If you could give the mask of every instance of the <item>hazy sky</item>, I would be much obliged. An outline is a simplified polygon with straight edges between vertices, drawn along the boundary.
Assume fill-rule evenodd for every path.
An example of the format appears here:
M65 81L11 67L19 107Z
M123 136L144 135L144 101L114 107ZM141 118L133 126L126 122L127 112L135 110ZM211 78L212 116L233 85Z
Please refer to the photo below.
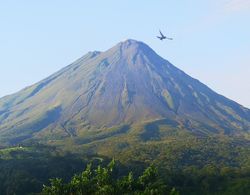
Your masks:
M163 57L187 73L196 78L218 92L250 108L250 0L184 0L180 1L168 0L85 0L10 0L6 1L0 0L0 97L17 91L46 77L80 57L90 50L97 50L104 51L120 41L130 38L145 42ZM160 28L167 35L173 37L173 41L161 42L155 38Z

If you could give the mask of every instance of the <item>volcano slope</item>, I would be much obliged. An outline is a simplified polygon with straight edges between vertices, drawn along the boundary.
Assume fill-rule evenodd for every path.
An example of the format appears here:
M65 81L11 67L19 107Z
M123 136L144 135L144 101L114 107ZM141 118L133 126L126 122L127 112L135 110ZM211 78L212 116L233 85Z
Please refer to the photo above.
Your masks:
M36 142L48 143L73 147L84 147L92 145L96 146L87 152L112 150L119 151L140 143L144 144L148 142L161 143L171 138L185 140L190 137L199 139L212 137L248 140L250 129L250 110L218 94L197 80L189 76L159 56L148 46L140 41L128 40L118 44L104 52L90 52L85 55L70 65L34 85L30 86L15 94L0 98L0 141L2 145L10 145L35 141ZM103 147L103 143L108 143L107 147Z
M0 99L0 138L2 143L13 144L32 139L45 140L50 141L79 138L88 133L103 133L119 126L126 126L109 135L129 133L125 130L142 125L144 130L143 139L151 139L155 136L162 138L156 127L158 124L170 126L191 132L197 136L216 135L243 135L248 134L250 127L250 110L216 93L197 80L189 76L159 56L149 47L144 43L133 40L128 40L119 44L104 52L90 52L70 65L38 83L26 88L15 94Z

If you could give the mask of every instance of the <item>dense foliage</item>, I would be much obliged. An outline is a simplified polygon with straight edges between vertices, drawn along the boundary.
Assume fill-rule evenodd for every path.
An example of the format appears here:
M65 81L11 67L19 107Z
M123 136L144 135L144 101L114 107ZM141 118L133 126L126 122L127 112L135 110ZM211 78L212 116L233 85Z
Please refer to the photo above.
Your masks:
M250 148L248 142L241 139L220 137L198 138L186 135L176 134L171 135L169 133L167 139L159 140L151 140L143 142L133 142L134 137L124 138L120 136L116 136L111 139L104 139L96 141L90 144L77 147L72 144L70 149L73 153L66 152L55 147L40 145L24 145L0 149L0 195L11 194L21 195L37 193L41 192L43 185L50 187L59 184L66 188L74 183L74 186L82 178L89 168L91 176L88 182L97 189L105 188L106 182L109 190L125 190L120 188L119 185L127 185L128 180L133 179L133 190L143 193L139 178L145 173L144 171L153 163L158 170L157 180L153 180L149 182L160 184L169 193L174 187L180 194L197 195L203 194L222 195L247 195L250 191ZM96 182L98 173L107 176L108 180L98 186ZM108 163L113 155L116 160L116 167L110 173ZM49 178L62 178L60 179L54 179L51 184ZM102 160L102 167L97 167ZM86 166L90 162L92 166Z
M48 147L43 145L38 145L36 146L18 146L0 149L0 195L6 195L4 194L11 195L15 194L18 195L23 195L33 193L40 192L42 188L42 185L46 183L50 178L55 177L61 177L68 181L74 173L82 171L86 164L84 159L82 159L75 155L68 153L64 153L59 150L52 147Z
M51 183L50 186L44 186L42 194L47 195L66 195L70 194L81 195L89 195L94 194L107 195L126 194L130 195L135 194L154 195L167 194L176 195L179 193L173 189L170 192L168 189L160 178L156 168L153 166L148 167L143 173L142 175L136 178L134 177L132 172L129 172L129 174L120 178L117 178L117 174L115 170L115 161L113 160L105 167L101 167L100 165L95 169L92 168L91 164L88 164L86 169L80 174L74 176L69 183L64 184L61 179L57 178L55 179L51 179Z

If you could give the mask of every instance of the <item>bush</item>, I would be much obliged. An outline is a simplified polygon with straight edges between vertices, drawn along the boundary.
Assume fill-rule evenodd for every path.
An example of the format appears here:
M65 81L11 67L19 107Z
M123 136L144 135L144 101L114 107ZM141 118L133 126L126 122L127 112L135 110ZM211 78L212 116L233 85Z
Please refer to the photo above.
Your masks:
M158 174L156 167L150 166L143 172L141 176L134 178L132 171L128 175L118 178L114 171L117 167L115 166L115 162L113 159L105 168L100 165L94 169L91 164L88 164L85 170L80 174L74 176L69 183L63 183L62 179L56 178L50 180L50 186L44 186L42 192L43 195L67 195L71 194L78 195L89 195L93 194L98 195L108 195L123 194L132 195L130 194L139 195L155 195L166 194L177 195L178 193L175 189L169 190L164 184Z

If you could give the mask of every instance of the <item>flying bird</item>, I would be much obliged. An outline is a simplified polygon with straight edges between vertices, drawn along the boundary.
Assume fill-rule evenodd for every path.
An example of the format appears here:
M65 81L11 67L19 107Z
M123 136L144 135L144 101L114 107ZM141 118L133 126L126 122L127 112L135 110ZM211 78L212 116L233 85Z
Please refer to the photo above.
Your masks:
M165 39L172 40L174 39L172 38L171 38L164 36L160 30L159 31L161 36L157 36L157 39L158 37L161 41Z

